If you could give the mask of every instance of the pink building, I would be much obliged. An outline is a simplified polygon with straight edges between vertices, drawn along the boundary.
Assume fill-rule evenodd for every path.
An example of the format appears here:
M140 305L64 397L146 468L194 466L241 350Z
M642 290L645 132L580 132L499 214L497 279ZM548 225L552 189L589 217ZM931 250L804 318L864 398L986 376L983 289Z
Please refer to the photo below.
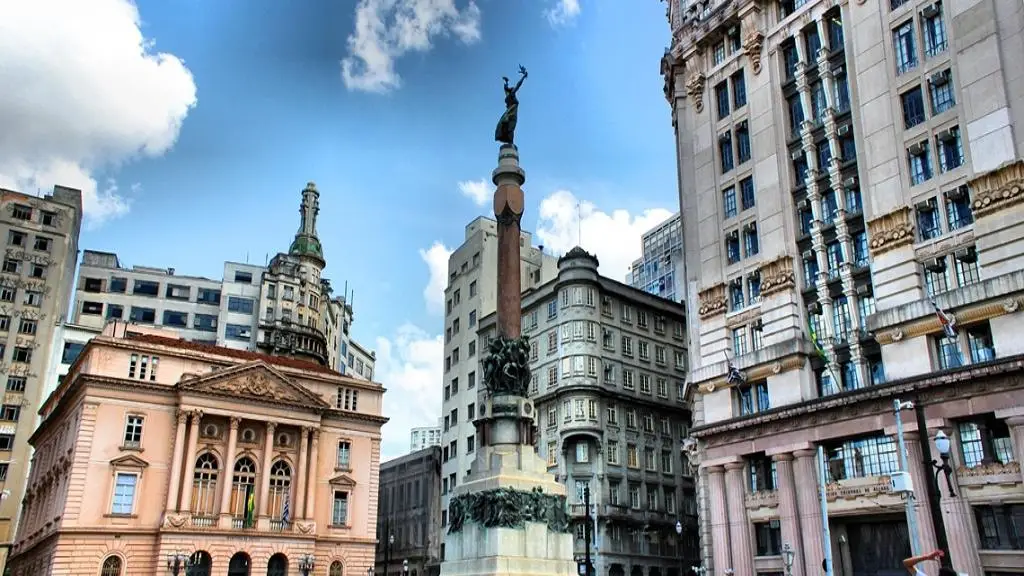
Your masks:
M378 383L349 378L311 362L187 342L156 329L113 323L88 344L61 384L40 410L43 422L29 441L36 449L10 565L12 575L100 574L107 576L165 573L168 555L185 554L198 564L189 574L296 574L300 557L315 557L314 574L364 574L373 562L379 464L382 388Z

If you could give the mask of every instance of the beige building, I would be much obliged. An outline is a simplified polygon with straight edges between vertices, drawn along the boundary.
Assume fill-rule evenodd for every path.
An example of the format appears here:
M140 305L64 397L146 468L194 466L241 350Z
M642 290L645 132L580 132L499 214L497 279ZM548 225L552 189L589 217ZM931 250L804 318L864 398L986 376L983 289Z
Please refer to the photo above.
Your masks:
M57 328L63 321L70 302L82 215L81 192L56 185L52 194L40 198L0 189L0 223L6 247L0 278L0 369L5 376L4 398L0 411L0 566L2 571L13 538L32 452L28 441L37 423L35 414L45 397L47 385L46 377L52 368L53 350Z
M164 573L168 554L183 553L198 563L192 574L293 574L304 555L315 556L317 574L364 574L373 562L379 465L382 389L378 384L345 377L323 366L305 361L188 342L169 331L114 322L87 344L58 388L41 409L43 422L30 439L36 450L11 563L12 575L100 574L107 576Z
M823 518L813 487L817 484L816 449L826 451L828 517L837 575L897 570L915 538L926 551L937 546L937 514L942 514L954 567L966 574L1020 573L1024 568L1020 522L1024 501L1024 386L1021 379L1024 315L1024 131L1014 129L1024 118L1024 4L1009 0L780 0L684 0L667 4L673 41L661 63L677 141L691 337L689 387L695 405L695 457L700 457L703 564L713 574L782 573L782 545L794 547L794 576L821 574ZM916 539L905 521L903 494L894 493L889 481L900 469L893 411L896 399L923 407L926 430L917 430L915 412L905 412L910 473L915 491ZM927 497L933 477L921 455L938 429L952 437L953 494L942 484L938 507ZM955 337L945 337L933 302L956 323ZM746 375L727 379L728 358Z
M537 450L547 461L549 471L566 486L577 558L584 555L585 489L590 491L593 557L596 574L610 576L643 575L680 576L680 562L689 567L698 561L695 482L680 443L690 435L690 411L683 394L686 371L685 320L683 305L598 275L598 258L577 247L557 260L558 272L554 279L522 293L522 334L530 338L530 398L533 402L538 430ZM485 353L489 343L497 334L496 313L481 319L478 345ZM477 411L471 403L466 417L473 421ZM483 389L476 405L483 405ZM466 450L473 454L472 438ZM679 521L683 534L675 532Z

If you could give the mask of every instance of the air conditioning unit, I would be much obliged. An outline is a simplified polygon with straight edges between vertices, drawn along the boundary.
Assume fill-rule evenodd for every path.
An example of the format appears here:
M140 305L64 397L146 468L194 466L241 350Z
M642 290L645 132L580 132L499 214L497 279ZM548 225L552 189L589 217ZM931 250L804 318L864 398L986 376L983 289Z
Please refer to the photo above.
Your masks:
M925 268L931 271L936 272L940 271L945 270L946 266L946 262L944 257L935 257L927 260L924 264Z
M845 179L843 184L845 188L850 189L856 187L857 183L857 176L852 176Z
M945 191L945 195L950 199L961 199L969 197L969 187L966 185L961 185L953 189Z
M912 479L908 472L900 471L890 473L891 489L892 492L898 494L909 494L914 492Z
M922 201L915 204L915 207L917 211L925 213L929 213L934 210L934 206L930 202L926 201Z
M845 73L845 69L843 65L839 65L835 67L834 67L832 71L834 75L841 75Z
M818 302L813 302L808 305L808 311L813 314L817 315L821 313L821 304Z
M755 222L749 222L745 227L746 230L752 231L756 232L757 228L757 223Z
M927 150L928 142L927 140L923 140L919 142L914 144L913 144L908 148L908 152L912 155L919 155L923 153Z
M972 263L977 261L977 253L975 247L966 247L956 250L954 255L956 259L962 262L968 263Z
M865 284L856 286L856 293L860 296L864 297L872 295L872 286Z
M946 84L950 79L948 71L941 71L935 73L930 76L929 81L932 85L936 86L940 86Z
M247 338L251 337L251 333L250 330L243 330L239 332L239 336L242 337Z
M849 133L850 128L850 124L844 124L840 126L839 126L837 130L837 134L840 136L844 136Z
M941 10L941 2L934 2L923 9L921 13L924 18L932 18L940 14Z
M803 156L803 151L801 150L795 150L790 153L791 160L798 160L802 158Z
M810 203L808 199L804 198L797 203L797 208L800 210L806 210L810 209Z
M803 251L802 256L804 260L810 261L814 261L815 259L815 255L813 250L812 249L808 249L808 250Z
M957 127L953 127L939 133L937 136L940 141L947 142L955 140L958 136L959 130Z

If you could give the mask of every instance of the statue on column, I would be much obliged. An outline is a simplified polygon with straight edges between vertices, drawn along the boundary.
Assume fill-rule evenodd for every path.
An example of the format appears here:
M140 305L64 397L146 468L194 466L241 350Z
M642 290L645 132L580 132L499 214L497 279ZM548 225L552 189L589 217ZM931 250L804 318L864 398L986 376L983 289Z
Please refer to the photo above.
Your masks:
M506 109L502 115L497 125L495 135L495 140L504 144L514 145L514 138L518 115L518 103L517 93L528 75L527 70L520 64L519 69L520 78L514 86L510 86L508 77L503 77Z

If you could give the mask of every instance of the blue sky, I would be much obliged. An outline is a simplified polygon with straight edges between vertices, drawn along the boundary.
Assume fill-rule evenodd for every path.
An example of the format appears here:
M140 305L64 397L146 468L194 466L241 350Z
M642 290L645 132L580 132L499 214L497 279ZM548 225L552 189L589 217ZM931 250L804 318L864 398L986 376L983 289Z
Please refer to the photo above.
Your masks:
M0 61L24 63L0 73L0 85L22 87L0 97L0 125L15 125L15 135L0 136L0 185L30 191L58 183L86 189L87 221L80 247L118 252L123 263L174 267L182 273L220 277L223 260L262 262L267 255L286 249L298 224L299 191L312 179L321 191L319 230L329 264L326 276L355 291L355 337L382 355L377 377L394 392L385 407L396 420L385 429L385 457L407 450L407 427L430 420L439 409L442 319L432 308L448 251L462 241L464 224L488 210L491 189L476 182L487 177L495 163L494 125L503 108L501 78L524 64L531 73L522 90L517 142L528 177L526 226L557 252L572 246L582 226L583 244L603 258L602 272L621 280L629 261L639 255L639 233L678 209L676 171L669 110L662 95L659 59L669 38L664 4L656 0L562 0L569 9L557 14L559 0L346 0L139 0L137 24L127 0L39 1L0 8L0 35L14 38L0 44ZM343 77L342 62L348 58L355 76Z

